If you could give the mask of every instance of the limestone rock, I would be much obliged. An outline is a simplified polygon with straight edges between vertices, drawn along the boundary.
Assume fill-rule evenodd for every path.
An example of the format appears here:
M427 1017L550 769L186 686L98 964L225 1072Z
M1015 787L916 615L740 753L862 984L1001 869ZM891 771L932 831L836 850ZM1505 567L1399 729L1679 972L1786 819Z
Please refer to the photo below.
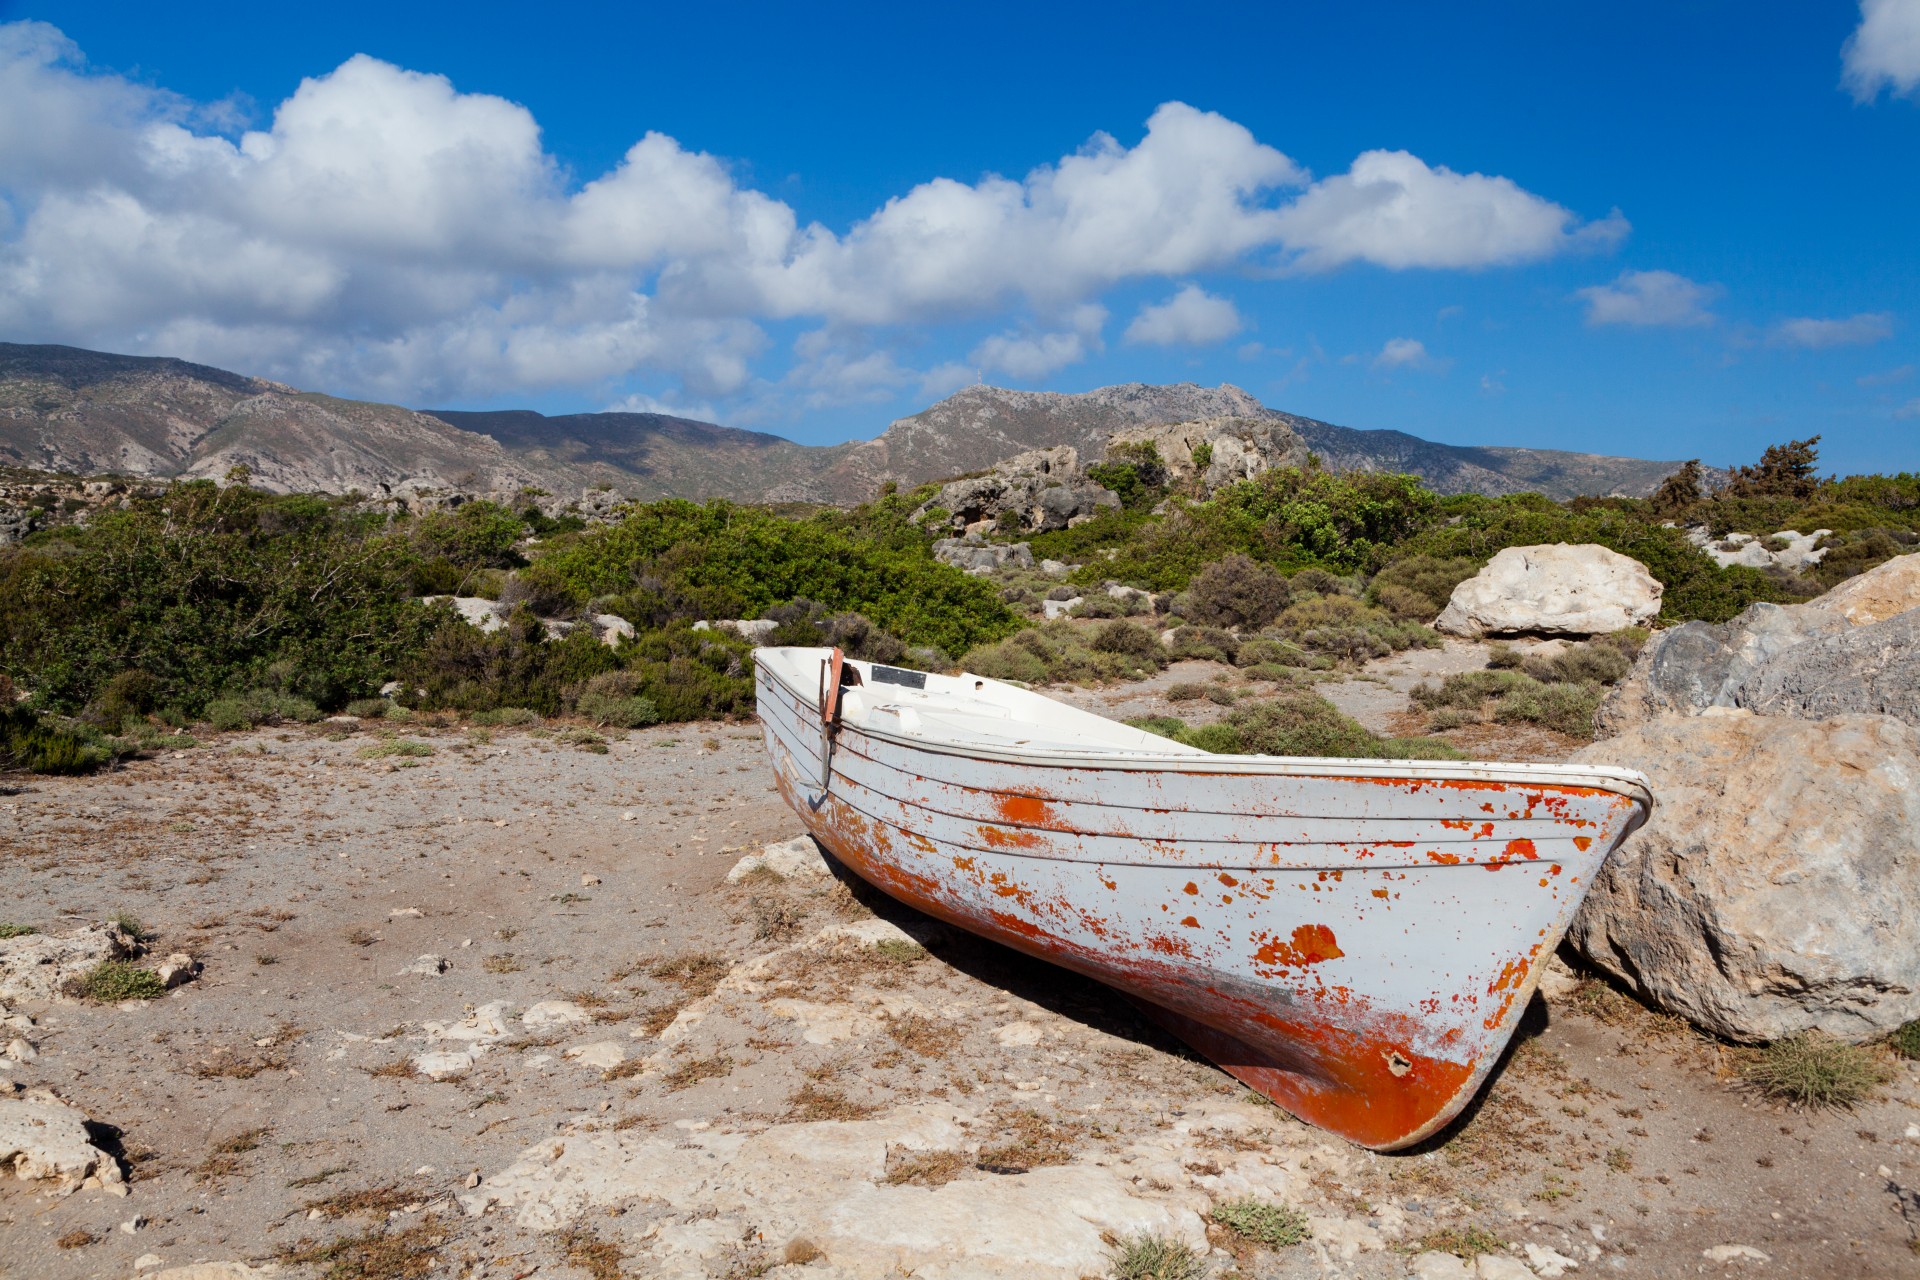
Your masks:
M32 934L0 940L0 1002L47 1002L66 999L64 985L104 961L131 958L139 953L138 942L113 922L91 925L61 934Z
M450 966L444 957L433 954L420 955L412 964L399 971L399 976L415 975L426 976L438 976L445 973Z
M1434 625L1441 632L1473 638L1501 634L1596 635L1646 623L1658 614L1663 587L1640 562L1593 544L1561 544L1508 548L1499 552L1479 574L1459 584Z
M527 1009L521 1020L524 1026L531 1028L546 1026L561 1026L592 1022L592 1016L586 1009L574 1002L565 1000L552 1000L537 1003Z
M498 602L478 597L429 596L421 598L423 603L430 605L443 601L449 602L457 614L470 625L487 634L502 630L506 627L505 611Z
M277 1273L272 1267L256 1268L237 1261L216 1262L198 1263L165 1269L154 1274L149 1280L268 1280Z
M730 631L757 646L765 644L779 624L771 619L697 621L692 625L693 630L721 629Z
M1697 717L1657 719L1581 751L1573 760L1633 767L1648 774L1657 801L1653 816L1602 868L1567 937L1588 960L1661 1006L1722 1037L1765 1042L1814 1028L1857 1042L1888 1031L1920 1015L1920 730L1889 717L1853 714L1811 722L1717 708Z
M729 884L734 884L763 869L783 879L806 879L829 876L831 872L822 850L810 835L803 835L789 840L767 845L763 849L740 860L729 872L726 878Z
M1464 1261L1452 1254L1430 1251L1419 1254L1411 1261L1411 1280L1473 1280L1474 1273Z
M617 647L620 642L633 639L637 633L633 624L624 618L610 614L600 614L590 617L590 623L601 642L608 647Z
M564 1059L600 1070L610 1069L625 1061L626 1056L624 1048L615 1041L603 1041L573 1046L564 1050L562 1055Z
M1707 707L1746 706L1765 714L1822 716L1853 712L1888 713L1920 725L1920 553L1890 560L1799 606L1756 604L1726 624L1689 623L1657 635L1645 646L1632 671L1611 692L1595 717L1601 736L1616 734L1659 714L1695 714Z
M196 977L202 969L200 963L187 953L175 952L168 955L155 969L156 974L164 985L169 989L182 985Z
M1762 715L1816 718L1857 712L1888 714L1920 727L1920 608L1796 646L1741 681L1732 691L1731 702Z
M1086 477L1076 450L1068 445L1056 448L1030 450L1001 461L985 474L949 481L913 515L919 521L937 507L949 513L945 524L956 532L972 532L997 525L1003 512L1013 512L1026 530L1041 531L1068 528L1072 523L1121 504L1116 494Z
M1920 607L1920 552L1896 557L1839 584L1814 601L1808 606L1836 614L1855 626L1872 624Z
M1277 417L1222 416L1135 428L1116 433L1108 442L1110 456L1115 445L1151 442L1175 482L1197 481L1204 493L1254 477L1274 469L1304 469L1309 465L1310 447L1288 423Z
M43 1188L64 1195L87 1185L125 1194L125 1179L116 1161L90 1143L84 1113L40 1089L17 1098L0 1098L0 1170L21 1180L39 1183Z
M979 533L971 533L963 537L941 539L934 544L933 555L936 561L955 566L975 575L986 574L1009 565L1021 568L1034 568L1032 551L1029 543L989 544Z

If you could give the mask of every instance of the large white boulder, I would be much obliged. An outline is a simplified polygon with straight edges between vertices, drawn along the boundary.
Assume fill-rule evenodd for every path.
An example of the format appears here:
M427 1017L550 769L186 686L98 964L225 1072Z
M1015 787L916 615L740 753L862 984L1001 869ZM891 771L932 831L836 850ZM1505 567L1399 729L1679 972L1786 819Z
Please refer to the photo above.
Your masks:
M0 1171L58 1194L67 1194L86 1185L125 1195L125 1178L114 1158L93 1145L86 1128L86 1115L49 1093L37 1090L21 1098L0 1098Z
M1560 544L1508 548L1496 554L1480 573L1458 585L1434 626L1441 632L1471 638L1500 634L1597 635L1645 624L1658 615L1663 587L1641 563L1601 546Z
M1890 716L1854 714L1814 721L1715 708L1697 717L1664 717L1582 750L1573 760L1637 768L1649 776L1657 803L1651 818L1602 868L1567 937L1587 959L1657 1004L1722 1037L1765 1042L1815 1028L1858 1042L1920 1017L1920 731Z

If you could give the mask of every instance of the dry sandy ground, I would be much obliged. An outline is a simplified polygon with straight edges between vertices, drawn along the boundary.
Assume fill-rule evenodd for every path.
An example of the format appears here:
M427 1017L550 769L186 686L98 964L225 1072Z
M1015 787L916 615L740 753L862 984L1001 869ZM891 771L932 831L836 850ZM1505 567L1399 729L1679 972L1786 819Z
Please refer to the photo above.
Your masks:
M1851 1113L1786 1113L1735 1088L1729 1052L1590 984L1551 1006L1537 999L1514 1052L1467 1119L1423 1151L1374 1157L1297 1123L1145 1026L1126 1003L1096 985L942 928L833 877L724 881L742 854L798 831L772 790L756 728L746 724L649 729L596 754L528 731L401 730L432 756L365 758L374 729L336 725L244 735L86 779L16 779L0 805L0 919L56 931L124 911L206 964L201 978L150 1004L31 1007L39 1056L5 1073L20 1085L49 1087L113 1130L132 1182L125 1199L85 1190L58 1200L0 1178L0 1278L147 1276L200 1260L277 1264L280 1276L687 1277L1056 1276L1100 1275L1110 1240L1143 1231L1189 1239L1216 1275L1405 1277L1420 1249L1476 1237L1538 1275L1888 1277L1920 1273L1912 1186L1920 1183L1920 1079L1905 1067L1877 1101ZM1315 1240L1278 1251L1253 1250L1202 1220L1210 1203L1250 1194L1305 1208ZM1387 728L1394 672L1337 695ZM1132 687L1077 699L1134 713L1193 710ZM1707 1261L1706 1249L1745 1244L1771 1260ZM445 972L403 973L426 954L444 958Z

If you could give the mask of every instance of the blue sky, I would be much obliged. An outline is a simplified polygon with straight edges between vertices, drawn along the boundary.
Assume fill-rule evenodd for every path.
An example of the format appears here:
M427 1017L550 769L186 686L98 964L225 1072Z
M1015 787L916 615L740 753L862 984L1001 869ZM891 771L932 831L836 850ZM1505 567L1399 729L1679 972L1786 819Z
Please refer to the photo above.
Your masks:
M817 442L862 437L970 381L1070 391L1124 381L1236 382L1276 407L1352 426L1397 428L1437 439L1743 462L1770 441L1822 432L1826 465L1841 471L1920 468L1920 0L1616 6L1476 5L1097 6L838 7L830 21L792 6L314 5L297 12L221 3L179 7L0 1L0 339L185 356L336 393L446 407L661 407Z

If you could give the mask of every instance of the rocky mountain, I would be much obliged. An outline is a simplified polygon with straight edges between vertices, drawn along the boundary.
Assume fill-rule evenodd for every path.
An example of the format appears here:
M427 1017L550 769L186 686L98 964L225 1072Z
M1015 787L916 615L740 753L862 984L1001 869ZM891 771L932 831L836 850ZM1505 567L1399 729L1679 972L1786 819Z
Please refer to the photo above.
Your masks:
M373 491L409 478L423 484L488 491L539 483L541 477L508 454L495 440L416 411L389 405L339 399L176 359L113 355L60 346L0 344L0 463L46 471L159 477L224 476L233 465L246 465L257 484L283 491Z
M601 413L549 417L532 411L426 411L341 399L177 359L112 355L69 347L0 344L0 464L86 475L111 473L140 477L217 476L244 464L257 484L279 490L386 492L403 488L502 492L532 486L563 496L599 488L642 499L672 496L845 504L864 500L887 478L909 485L981 471L1027 450L1072 447L1084 461L1100 458L1114 432L1212 419L1269 419L1291 428L1328 465L1338 470L1409 471L1442 493L1539 491L1553 497L1648 494L1678 464L1559 451L1442 445L1396 431L1350 429L1270 409L1236 386L1126 384L1075 394L971 386L917 414L896 420L874 440L810 447L771 435L659 414Z

